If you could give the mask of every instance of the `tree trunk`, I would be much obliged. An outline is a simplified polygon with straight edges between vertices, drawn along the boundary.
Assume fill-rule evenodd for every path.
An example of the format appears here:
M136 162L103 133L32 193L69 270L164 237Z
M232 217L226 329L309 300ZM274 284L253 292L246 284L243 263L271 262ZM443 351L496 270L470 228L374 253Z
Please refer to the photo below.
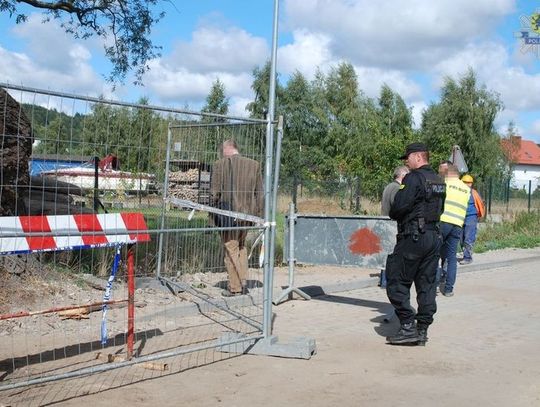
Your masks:
M4 89L0 88L0 134L2 143L2 147L0 151L0 216L9 216L26 215L26 210L24 204L18 193L18 186L28 185L29 181L29 159L31 155L33 138L32 135L31 123L17 101L10 96Z

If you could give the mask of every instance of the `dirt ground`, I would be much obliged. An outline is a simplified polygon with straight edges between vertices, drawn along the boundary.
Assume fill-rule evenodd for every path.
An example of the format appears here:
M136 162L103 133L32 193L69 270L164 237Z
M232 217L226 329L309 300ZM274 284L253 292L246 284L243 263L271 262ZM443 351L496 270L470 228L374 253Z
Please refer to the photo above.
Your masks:
M522 250L509 249L476 256L474 266L463 267L459 275L454 298L438 297L438 314L429 334L430 339L426 347L393 347L385 344L384 336L396 330L396 323L385 324L382 319L391 313L384 291L375 286L349 291L328 293L308 301L289 301L273 308L275 315L274 332L284 344L296 335L315 338L318 353L308 360L230 354L210 349L169 359L170 370L163 371L129 367L76 379L72 379L0 393L0 405L102 405L131 404L136 405L243 406L256 405L267 406L284 405L317 406L341 405L398 406L540 406L540 321L536 315L540 305L540 249ZM298 267L296 279L299 286L318 284L324 286L340 279L346 282L357 272L359 278L369 278L369 270ZM196 342L195 328L205 323L197 317L188 317L171 326L159 325L162 330L194 331L187 341ZM148 338L146 353L152 353L152 343L156 338L165 342L167 335ZM286 272L280 269L275 280L286 279ZM158 348L162 348L173 343L161 342ZM170 301L163 295L159 301Z

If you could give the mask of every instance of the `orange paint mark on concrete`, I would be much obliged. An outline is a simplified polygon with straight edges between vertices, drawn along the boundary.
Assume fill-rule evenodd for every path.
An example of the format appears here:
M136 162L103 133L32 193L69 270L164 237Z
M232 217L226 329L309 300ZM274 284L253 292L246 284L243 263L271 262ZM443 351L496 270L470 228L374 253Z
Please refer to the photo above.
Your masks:
M380 238L368 228L363 228L356 231L351 235L350 240L349 249L353 254L366 255L370 255L375 254L381 252Z

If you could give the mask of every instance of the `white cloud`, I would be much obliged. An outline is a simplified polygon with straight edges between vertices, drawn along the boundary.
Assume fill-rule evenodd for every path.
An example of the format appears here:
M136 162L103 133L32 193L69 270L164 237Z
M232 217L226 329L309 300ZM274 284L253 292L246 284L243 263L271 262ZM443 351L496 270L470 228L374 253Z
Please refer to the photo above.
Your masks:
M526 138L535 141L535 142L540 144L540 119L539 119L537 120L536 120L531 123L527 132L522 134L526 135Z
M511 110L537 110L540 105L540 74L529 74L520 66L511 66L511 59L506 48L501 44L490 42L479 44L470 44L461 51L442 61L436 65L434 71L439 75L437 78L439 86L444 76L448 75L455 78L464 73L470 66L478 75L479 82L486 84L487 88L500 94L506 109Z
M177 67L182 67L188 70L203 73L210 73L220 71L225 71L231 73L240 73L252 70L255 66L262 65L269 57L270 53L265 39L254 36L244 30L234 27L226 29L210 26L202 26L192 33L192 42L179 41L170 56L164 59L164 63L173 70Z
M182 102L191 101L200 102L204 100L209 93L212 85L217 78L224 84L227 96L238 96L245 97L249 95L252 78L249 73L232 74L227 72L195 73L188 70L182 67L172 70L169 65L165 65L159 60L155 60L150 63L151 70L145 76L146 87L156 94L160 100L170 102Z
M86 46L66 34L56 21L42 22L42 17L38 14L32 14L25 23L17 25L12 31L17 36L25 41L26 47L22 52L13 52L0 44L0 76L5 81L15 84L22 84L28 86L73 92L96 96L105 93L109 93L109 88L97 74L91 64L91 52Z
M293 42L279 48L278 53L278 57L279 71L284 74L291 74L298 70L306 77L312 79L318 69L325 71L336 62L333 58L329 49L330 39L327 35L311 33L305 30L295 30L293 33Z
M3 62L0 65L0 76L5 81L14 84L22 84L26 86L86 94L92 96L98 96L106 92L107 88L97 75L89 64L83 61L75 59L70 61L73 67L73 70L66 72L55 70L50 67L45 67L39 64L27 54L11 52L1 47L0 48L0 60ZM65 60L70 59L66 55Z
M493 28L501 19L514 10L515 0L440 0L435 2L427 0L388 0L383 2L368 0L286 0L285 7L287 25L293 30L304 29L314 34L326 35L331 38L330 47L335 58L348 60L357 65L405 69L423 68L440 60L450 53L454 53L473 38L478 38L491 33Z
M414 123L413 126L415 128L420 128L422 121L422 115L424 111L428 108L428 106L425 102L421 101L416 101L409 104L412 109L412 114Z
M91 54L87 47L76 41L62 29L58 23L54 20L43 23L43 17L39 14L32 14L24 24L19 24L13 28L13 33L18 37L24 40L27 45L26 49L28 54L32 55L32 61L37 65L45 69L52 70L68 74L79 68L83 64L87 64L91 58Z
M231 114L236 113L245 116L245 101L251 97L252 71L256 66L262 66L269 57L270 53L266 40L252 35L244 30L236 27L219 28L211 24L206 26L200 25L193 34L191 42L179 41L170 55L151 61L149 65L151 69L145 76L144 80L146 87L150 90L162 101L167 102L196 104L202 106L211 89L212 84L218 79L224 84L227 96L231 98Z
M239 97L231 97L229 104L229 115L240 117L245 117L249 115L246 109L247 104L253 100L251 98Z
M381 87L386 84L395 92L396 92L406 101L416 99L421 96L421 90L418 84L410 79L403 73L399 71L393 70L375 68L355 67L360 87L365 93L369 97L377 98L380 94Z

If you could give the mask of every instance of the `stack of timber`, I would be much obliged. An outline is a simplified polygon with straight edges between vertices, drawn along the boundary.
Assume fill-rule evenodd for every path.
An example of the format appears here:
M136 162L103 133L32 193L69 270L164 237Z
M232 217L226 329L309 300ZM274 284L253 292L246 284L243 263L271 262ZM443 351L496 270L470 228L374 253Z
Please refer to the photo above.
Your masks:
M209 200L210 174L211 173L194 168L184 171L178 171L170 172L169 176L168 195L175 198L187 200L204 204L208 204Z

